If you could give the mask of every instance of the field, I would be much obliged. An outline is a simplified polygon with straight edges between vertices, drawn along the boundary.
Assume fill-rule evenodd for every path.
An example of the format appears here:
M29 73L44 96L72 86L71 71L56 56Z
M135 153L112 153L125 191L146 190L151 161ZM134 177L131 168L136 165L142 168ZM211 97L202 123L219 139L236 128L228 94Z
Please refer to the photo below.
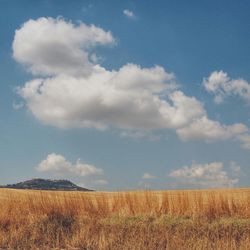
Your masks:
M108 192L55 192L0 189L0 249L82 249L148 249L152 250L157 249L241 249L250 250L250 189L205 190L167 191Z

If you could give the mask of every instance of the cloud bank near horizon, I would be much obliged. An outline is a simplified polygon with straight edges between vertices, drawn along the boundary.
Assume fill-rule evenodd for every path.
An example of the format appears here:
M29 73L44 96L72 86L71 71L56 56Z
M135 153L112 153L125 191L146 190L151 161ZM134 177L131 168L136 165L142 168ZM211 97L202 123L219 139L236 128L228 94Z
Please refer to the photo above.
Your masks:
M234 187L239 181L239 179L230 177L228 173L224 168L224 164L221 162L211 162L213 163L200 164L194 163L190 166L185 166L181 168L172 171L169 176L177 180L179 184L191 186L196 186L206 188ZM239 174L241 168L233 162L231 165L233 172Z

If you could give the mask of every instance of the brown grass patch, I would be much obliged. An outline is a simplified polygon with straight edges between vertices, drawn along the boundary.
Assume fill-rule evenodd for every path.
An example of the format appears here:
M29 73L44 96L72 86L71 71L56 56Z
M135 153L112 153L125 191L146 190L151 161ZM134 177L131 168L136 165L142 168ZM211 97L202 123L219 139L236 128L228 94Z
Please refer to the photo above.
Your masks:
M0 249L151 249L250 249L250 189L207 190L173 191L106 192L58 192L16 190L0 189Z

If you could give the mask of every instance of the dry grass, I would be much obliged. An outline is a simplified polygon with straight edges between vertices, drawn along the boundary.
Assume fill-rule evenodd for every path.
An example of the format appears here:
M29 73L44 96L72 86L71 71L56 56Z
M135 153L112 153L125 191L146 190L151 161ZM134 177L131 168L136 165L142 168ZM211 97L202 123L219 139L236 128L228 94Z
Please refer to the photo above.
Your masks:
M84 193L80 192L56 192L34 191L0 189L0 249L108 249L214 249L250 249L250 189L187 191L158 191L101 193L97 192Z

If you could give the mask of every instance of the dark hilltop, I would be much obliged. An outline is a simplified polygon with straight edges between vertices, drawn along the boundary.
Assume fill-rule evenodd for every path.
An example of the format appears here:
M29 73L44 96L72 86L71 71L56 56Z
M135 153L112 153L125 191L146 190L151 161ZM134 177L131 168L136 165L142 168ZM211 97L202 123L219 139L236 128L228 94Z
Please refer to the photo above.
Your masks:
M21 182L14 184L9 184L4 186L0 186L0 188L20 189L40 190L45 190L64 191L93 191L76 185L70 181L66 180L61 180L41 179L31 179L33 180L29 180L22 182Z

